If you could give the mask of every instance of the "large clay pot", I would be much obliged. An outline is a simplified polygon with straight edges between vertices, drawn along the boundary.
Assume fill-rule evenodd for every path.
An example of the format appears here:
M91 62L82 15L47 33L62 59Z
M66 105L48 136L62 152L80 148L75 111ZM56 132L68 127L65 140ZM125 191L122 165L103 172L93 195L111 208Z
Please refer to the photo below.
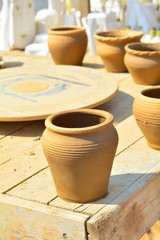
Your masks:
M55 184L58 196L65 200L75 202L89 202L103 197L108 191L108 186L112 165L118 142L118 135L112 123L114 117L109 113L101 110L87 109L61 112L50 116L45 120L46 129L43 134L42 141L43 150L49 165Z
M143 34L143 33L139 31L127 30L111 30L109 31L99 32L94 35L97 40L96 48L97 52L101 58L107 71L112 72L127 72L127 69L124 63L125 50L124 48L126 44L139 41Z
M139 84L149 85L160 84L160 43L142 43L138 42L140 43L135 43L129 44L125 46L126 53L125 58L124 60L128 70L130 73L134 81Z
M87 44L87 35L84 28L82 27L73 27L71 26L67 27L63 26L65 27L59 27L48 30L48 44L49 50L53 59L55 63L55 64L70 65L82 65L82 62L86 52Z
M160 86L158 87L154 87L143 90L138 94L134 101L133 106L133 113L137 122L137 123L146 139L149 146L155 149L160 150Z

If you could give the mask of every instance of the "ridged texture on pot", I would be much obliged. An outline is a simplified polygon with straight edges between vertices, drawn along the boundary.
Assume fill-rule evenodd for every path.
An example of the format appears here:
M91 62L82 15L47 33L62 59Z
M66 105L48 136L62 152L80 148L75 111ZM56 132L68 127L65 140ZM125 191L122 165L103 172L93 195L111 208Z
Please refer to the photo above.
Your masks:
M42 146L50 168L55 184L58 196L68 201L77 202L89 202L100 198L106 194L108 190L108 184L112 166L118 142L118 135L112 123L112 116L108 113L104 112L106 117L108 114L108 120L95 126L78 128L62 128L57 131L53 126L53 129L48 128L44 131L42 139ZM90 113L101 115L100 119L105 117L103 111L97 110L89 110ZM78 112L87 112L88 110L78 110ZM79 120L83 122L83 117ZM47 122L45 126L48 126Z
M126 54L124 60L128 70L130 73L134 81L139 84L147 85L151 85L160 84L160 44L158 43L149 43L151 44L143 43L133 43L125 46Z
M149 146L153 148L158 149L160 150L160 87L157 87L153 88L149 88L145 90L138 94L134 101L133 106L133 113L137 122L137 123L141 130L147 141Z
M53 60L54 60L55 64L70 65L82 65L82 62L86 52L87 45L88 39L87 40L87 35L84 28L80 27L58 27L48 31L48 46Z
M109 31L101 32L95 34L95 38L97 39L97 44L96 46L97 52L101 58L107 71L112 72L124 72L128 71L124 63L125 50L124 48L126 44L139 41L143 34L142 32L129 30L113 30Z

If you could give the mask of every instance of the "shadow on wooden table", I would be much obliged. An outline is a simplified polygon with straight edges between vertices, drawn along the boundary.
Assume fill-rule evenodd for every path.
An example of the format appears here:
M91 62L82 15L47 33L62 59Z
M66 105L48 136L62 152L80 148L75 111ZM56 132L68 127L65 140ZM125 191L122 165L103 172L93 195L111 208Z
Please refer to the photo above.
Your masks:
M114 122L115 124L123 120L132 114L132 106L134 99L132 96L124 92L120 91L119 91L116 96L107 102L97 107L97 109L99 109L107 111L114 115Z
M81 66L95 69L104 69L104 65L103 64L89 63L83 63L83 65Z
M4 68L11 68L16 67L20 67L25 63L16 61L10 62L12 61L7 62L7 60L4 64Z
M108 198L107 202L110 204L116 204L118 205L122 203L125 199L122 198L130 198L135 192L137 188L137 190L141 187L143 188L143 181L138 181L142 178L148 179L153 176L153 173L137 173L136 170L139 167L137 166L136 165L135 170L132 171L134 172L127 173L127 162L125 167L126 169L126 173L124 174L114 174L114 172L111 174L109 184L109 193L107 197ZM120 163L120 161L116 168L116 166L115 166L114 165L115 162L115 165L116 165L116 159L115 160L112 167L117 169L119 165ZM133 165L133 169L134 169L134 165L137 162L133 161L129 163L130 166ZM125 192L129 195L126 197L124 193ZM125 190L129 189L129 191L127 191Z
M11 122L0 122L1 133L2 135L6 135L10 134L14 136L19 136L28 137L32 136L33 137L39 136L40 138L45 128L44 120L46 119L42 120L18 122L14 122L10 121ZM123 120L132 114L132 105L134 98L131 96L121 91L119 91L115 97L107 102L97 107L97 109L99 109L107 111L113 114L114 118L114 124L115 124Z

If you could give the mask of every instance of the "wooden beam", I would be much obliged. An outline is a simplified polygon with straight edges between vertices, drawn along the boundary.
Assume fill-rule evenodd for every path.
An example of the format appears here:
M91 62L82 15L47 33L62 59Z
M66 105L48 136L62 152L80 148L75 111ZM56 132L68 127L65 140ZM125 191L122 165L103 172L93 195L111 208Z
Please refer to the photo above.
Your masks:
M0 197L0 240L19 239L39 239L51 240L56 239L63 240L65 239L70 240L74 239L83 240L87 239L86 227L87 215L75 213L64 210L57 208L50 207L46 205L28 201L14 197L9 196L1 194Z

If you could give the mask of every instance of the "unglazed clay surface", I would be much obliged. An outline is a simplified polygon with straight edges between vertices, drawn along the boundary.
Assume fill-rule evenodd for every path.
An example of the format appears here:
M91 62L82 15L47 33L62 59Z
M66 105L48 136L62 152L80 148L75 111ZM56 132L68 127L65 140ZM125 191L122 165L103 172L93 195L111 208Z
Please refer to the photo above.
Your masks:
M108 31L100 32L95 34L95 38L97 39L97 47L96 45L97 52L101 58L107 71L112 72L127 72L127 69L124 62L125 50L124 48L127 43L136 42L140 41L141 36L142 38L143 33L138 31L126 30L110 30L112 31Z
M25 70L10 74L6 73L6 76L0 77L0 96L1 100L0 105L0 121L23 121L30 120L45 119L49 115L58 111L65 110L88 107L95 107L111 99L118 92L118 82L107 72L105 76L99 71L88 68L76 66L53 66L48 75L43 69L35 73L34 69L25 72Z
M134 81L139 84L147 85L151 85L160 84L160 43L149 43L151 44L143 43L132 43L125 46L126 54L124 60L127 67Z
M46 126L46 129L43 134L42 139L42 144L45 156L46 156L55 184L58 196L65 200L75 202L87 202L96 200L108 193L108 185L112 166L118 142L118 135L112 123L114 117L109 113L101 110L89 109L83 109L81 110L77 110L57 113L47 118L45 122Z
M138 125L140 128L146 139L149 146L158 150L160 150L160 87L154 87L152 88L148 88L140 92L135 99L133 106L133 112Z
M58 28L54 28L48 31L48 44L51 55L55 63L55 64L72 65L82 65L82 63L85 53L86 53L87 43L88 42L87 35L84 28L80 27L60 27Z

